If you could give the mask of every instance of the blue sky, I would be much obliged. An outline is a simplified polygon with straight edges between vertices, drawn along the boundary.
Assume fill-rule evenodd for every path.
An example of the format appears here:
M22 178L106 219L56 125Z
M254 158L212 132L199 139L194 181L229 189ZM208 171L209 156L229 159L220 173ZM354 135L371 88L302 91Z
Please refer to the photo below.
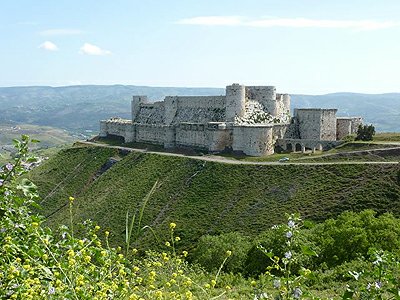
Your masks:
M372 93L400 92L400 0L292 0L249 0L245 1L207 0L112 1L100 0L61 1L39 0L2 0L0 11L0 86L43 85L56 86L78 84L125 84L159 86L196 86L223 87L234 82L252 85L276 85L279 92L317 94L346 91Z

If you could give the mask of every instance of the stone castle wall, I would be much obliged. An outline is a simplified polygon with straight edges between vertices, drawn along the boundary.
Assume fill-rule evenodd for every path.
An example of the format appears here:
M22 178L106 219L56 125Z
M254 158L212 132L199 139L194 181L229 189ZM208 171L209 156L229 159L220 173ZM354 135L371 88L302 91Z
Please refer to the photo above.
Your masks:
M108 120L104 120L100 121L100 134L98 134L102 137L106 137L108 135L112 135L125 137L130 135L129 133L133 128L131 120L126 120L119 118L112 118Z
M175 140L176 146L185 147L193 147L197 148L208 149L208 142L206 128L205 124L198 124L182 123L176 126L176 136Z
M248 155L253 156L260 156L269 155L274 153L273 130L273 125L249 125L247 126L234 126L233 130L233 134L234 138L232 147L234 151L240 151Z
M322 109L321 112L321 122L320 137L319 139L323 141L335 141L336 139L336 115L337 109Z
M337 121L337 139L339 140L348 135L351 134L352 125L352 121L351 118L338 118Z
M298 127L299 139L313 140L332 141L336 140L336 109L313 109L294 109L294 115L295 123Z
M151 143L164 145L165 137L165 126L161 125L147 124L136 124L134 125L135 129L135 142L147 143Z
M336 121L337 133L337 139L339 140L348 135L355 134L356 134L358 129L359 125L362 125L363 121L362 117L338 117Z

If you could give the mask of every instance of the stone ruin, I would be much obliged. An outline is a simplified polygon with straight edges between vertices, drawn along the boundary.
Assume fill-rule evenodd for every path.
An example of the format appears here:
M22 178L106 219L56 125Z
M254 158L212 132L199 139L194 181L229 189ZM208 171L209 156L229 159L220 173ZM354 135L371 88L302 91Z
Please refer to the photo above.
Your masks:
M357 131L358 125L362 124L362 119L358 117L336 118L336 109L309 108L305 109L294 109L293 117L290 116L290 96L286 94L278 94L274 86L248 86L233 84L226 87L226 94L219 96L168 96L162 101L149 103L146 96L133 96L132 103L132 120L114 118L100 121L100 137L115 136L123 137L125 143L134 142L157 144L162 145L166 148L187 147L201 149L211 152L231 151L239 152L252 156L263 156L273 154L276 149L290 151L323 150L336 146L341 138Z

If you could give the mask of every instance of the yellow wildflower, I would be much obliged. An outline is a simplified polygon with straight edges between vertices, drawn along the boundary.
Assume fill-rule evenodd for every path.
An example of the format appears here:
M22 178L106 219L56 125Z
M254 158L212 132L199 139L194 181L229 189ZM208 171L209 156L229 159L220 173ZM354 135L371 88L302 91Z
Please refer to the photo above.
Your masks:
M215 287L216 283L217 282L213 279L212 281L211 279L211 286L214 287Z
M32 222L31 226L34 228L36 228L40 225L36 222Z
M192 299L192 295L193 296L191 292L192 291L186 291L185 295L187 299Z

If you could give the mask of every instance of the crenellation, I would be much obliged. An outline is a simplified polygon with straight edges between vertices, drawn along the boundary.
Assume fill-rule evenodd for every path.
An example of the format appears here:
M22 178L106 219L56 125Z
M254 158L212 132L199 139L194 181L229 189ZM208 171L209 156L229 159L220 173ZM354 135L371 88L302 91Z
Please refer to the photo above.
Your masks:
M294 117L290 117L290 95L276 92L276 88L272 86L246 86L238 84L233 84L226 87L226 94L219 96L167 96L163 101L148 103L147 96L133 96L132 101L132 120L113 118L100 122L100 136L115 135L124 137L125 142L143 142L163 145L165 148L186 147L205 149L211 152L230 150L254 156L260 156L273 154L276 146L289 151L314 151L335 146L343 135L354 133L363 120L359 117L353 117L345 119L336 117L337 109L323 109L319 108L305 109L294 109Z

